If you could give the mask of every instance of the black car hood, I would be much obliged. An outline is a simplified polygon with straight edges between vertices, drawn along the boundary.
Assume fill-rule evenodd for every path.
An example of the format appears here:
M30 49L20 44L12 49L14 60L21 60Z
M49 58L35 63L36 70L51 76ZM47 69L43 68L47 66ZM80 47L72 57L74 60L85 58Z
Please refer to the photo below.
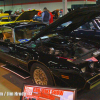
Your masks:
M72 23L68 26L62 30L60 30L62 31L58 33L62 33L63 31L67 33L64 34L68 34L82 25L89 21L90 21L96 17L100 15L100 6L93 6L95 7L90 7L77 9L70 12L57 20L48 26L42 31L30 40L34 40L33 41L45 35L50 32L51 32L51 30L55 29L62 24L66 22L72 21Z
M31 10L29 11L24 11L16 20L16 21L25 20L29 20L33 18L35 14L36 15L38 12L38 10Z

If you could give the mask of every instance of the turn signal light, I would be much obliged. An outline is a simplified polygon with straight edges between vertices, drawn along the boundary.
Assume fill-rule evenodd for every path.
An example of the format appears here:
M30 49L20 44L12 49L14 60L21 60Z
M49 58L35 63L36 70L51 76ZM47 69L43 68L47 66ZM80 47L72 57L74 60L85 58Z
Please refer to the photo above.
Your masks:
M69 79L69 76L61 75L62 78Z

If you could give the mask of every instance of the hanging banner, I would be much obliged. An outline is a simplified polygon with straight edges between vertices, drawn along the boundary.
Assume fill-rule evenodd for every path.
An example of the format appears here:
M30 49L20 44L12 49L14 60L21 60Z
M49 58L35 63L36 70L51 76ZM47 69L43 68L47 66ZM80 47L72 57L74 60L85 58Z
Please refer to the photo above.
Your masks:
M76 91L78 90L74 89L64 88L48 87L33 85L24 85L22 90L23 94L20 99L21 100L76 100Z

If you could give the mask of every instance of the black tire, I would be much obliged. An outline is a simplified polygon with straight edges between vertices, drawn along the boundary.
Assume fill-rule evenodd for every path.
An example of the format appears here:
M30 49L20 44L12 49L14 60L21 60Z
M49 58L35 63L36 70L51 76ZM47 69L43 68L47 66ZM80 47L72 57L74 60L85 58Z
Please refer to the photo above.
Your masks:
M49 69L47 69L45 66L42 65L42 64L39 64L39 63L34 63L31 68L31 70L30 70L30 75L31 75L31 77L34 83L38 85L50 85L53 86L54 85L53 77L50 72ZM36 79L36 76L38 76L38 75L41 76L39 78L41 77L42 79L39 80L42 82L42 83L38 83L40 81L36 82L37 81ZM44 76L47 76L45 78L46 80L45 84L43 84L43 81L42 80L44 80L44 78L42 77L44 75ZM37 73L38 71L42 71L43 72L42 75L40 75L40 73ZM37 73L37 75L35 73ZM36 71L37 71L37 72ZM44 74L45 73L45 74ZM47 84L46 84L47 83Z

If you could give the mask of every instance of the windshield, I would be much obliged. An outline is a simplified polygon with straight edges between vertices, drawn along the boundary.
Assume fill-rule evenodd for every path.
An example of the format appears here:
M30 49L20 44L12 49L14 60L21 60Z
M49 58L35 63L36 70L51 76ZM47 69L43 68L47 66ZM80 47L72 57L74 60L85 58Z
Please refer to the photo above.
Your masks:
M72 23L72 21L67 21L69 22L66 22L57 27L57 30L62 30L63 29Z
M39 32L45 28L47 26L44 24L33 24L35 25L30 25L18 27L15 28L15 38L16 42L20 42L21 43L29 41L32 37L36 36Z
M88 29L86 30L90 29L94 29L95 27L92 21L88 22L87 22L83 25L76 29ZM57 30L62 30L63 29L72 23L72 21L71 21L64 23L57 27Z

